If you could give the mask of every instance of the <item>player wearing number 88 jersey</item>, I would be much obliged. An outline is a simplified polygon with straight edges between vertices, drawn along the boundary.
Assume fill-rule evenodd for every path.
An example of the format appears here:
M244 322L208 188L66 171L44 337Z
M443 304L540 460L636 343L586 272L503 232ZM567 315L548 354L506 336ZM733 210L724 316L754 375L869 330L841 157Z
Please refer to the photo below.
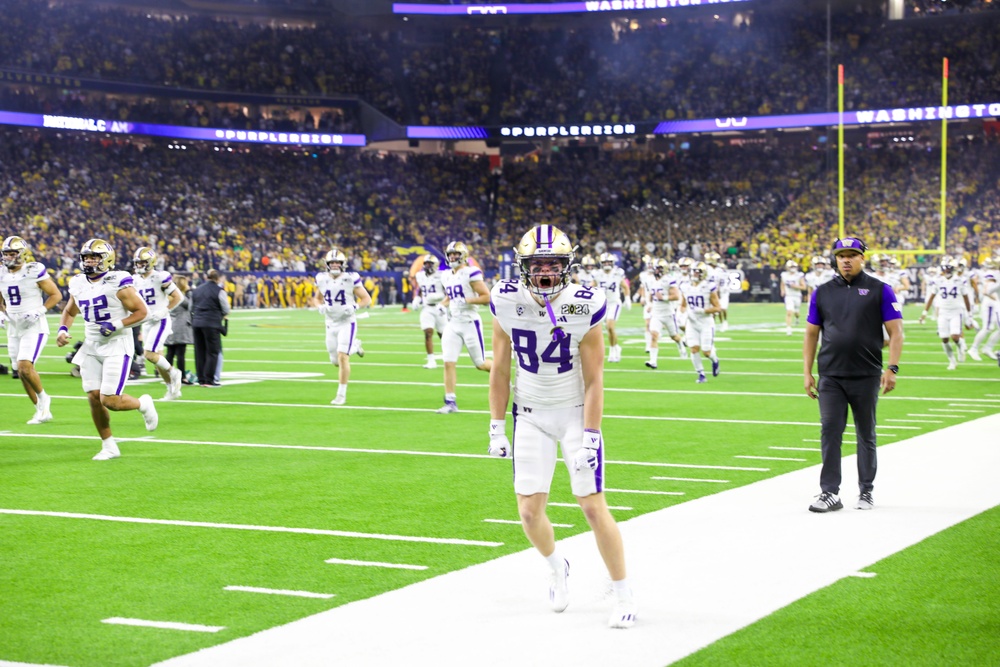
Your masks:
M622 538L604 498L604 456L601 423L603 408L603 342L602 325L607 306L604 290L593 290L569 283L574 247L564 233L549 225L539 225L527 233L515 249L521 276L519 281L500 281L491 292L494 364L490 376L489 404L491 413L489 454L513 458L514 486L524 533L551 567L549 596L553 611L561 612L567 607L569 563L560 553L545 509L560 449L569 474L572 491L593 531L612 582L616 600L608 626L615 628L630 628L635 619L635 607L627 579ZM511 397L511 361L517 366L513 386L513 443L506 437L505 414Z

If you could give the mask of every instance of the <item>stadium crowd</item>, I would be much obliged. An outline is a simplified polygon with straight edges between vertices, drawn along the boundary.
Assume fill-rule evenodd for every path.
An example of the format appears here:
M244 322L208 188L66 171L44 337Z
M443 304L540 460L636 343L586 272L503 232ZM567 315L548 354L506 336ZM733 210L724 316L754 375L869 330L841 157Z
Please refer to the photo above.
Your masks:
M359 24L319 23L286 27L192 17L168 19L74 4L40 6L31 0L7 1L0 30L0 66L48 74L195 89L282 95L358 96L389 117L406 124L430 125L608 121L642 121L824 111L835 107L835 65L846 65L845 99L848 109L932 105L940 103L941 60L951 58L950 98L959 102L984 102L1000 87L1000 31L992 18L963 25L962 30L946 30L932 21L885 22L878 12L835 14L831 27L831 53L826 52L826 19L820 14L761 10L714 19L617 20L555 28L526 26L438 28L400 27L378 29ZM189 124L211 122L258 126L271 113L250 108L248 119L233 111L199 110L195 121L191 105L151 105L143 101L102 101L97 94L55 100L64 106L73 103L135 121L162 120L168 113Z

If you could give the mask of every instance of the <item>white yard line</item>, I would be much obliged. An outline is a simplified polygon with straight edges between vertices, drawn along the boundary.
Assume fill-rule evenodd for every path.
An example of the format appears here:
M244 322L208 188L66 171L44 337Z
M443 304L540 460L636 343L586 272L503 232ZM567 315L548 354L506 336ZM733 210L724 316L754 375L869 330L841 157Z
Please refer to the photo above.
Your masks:
M548 507L559 507L580 509L580 505L576 503L549 502ZM635 508L626 506L608 506L608 509L620 511L631 511Z
M0 667L60 667L60 666L48 664L36 663L12 662L13 661L0 660Z
M112 617L100 621L106 624L123 625L194 632L211 633L216 633L225 629L225 626L212 626L186 623L157 621L129 618Z
M734 458L756 460L779 461L802 462L808 461L806 459L781 457L773 457L750 455L735 455Z
M224 586L223 590L228 591L244 592L264 594L321 599L329 599L335 597L335 594L327 594L292 590L274 589L234 585Z
M517 520L495 519L486 518L488 519L483 519L483 522L496 524L511 525L521 526L521 521ZM550 524L555 528L574 528L573 524L553 523Z
M561 550L572 563L571 604L562 615L548 609L545 560L530 549L424 581L365 600L347 604L286 625L160 663L161 667L268 667L279 664L300 667L329 667L333 655L337 663L354 667L412 664L416 656L431 656L435 667L542 665L664 667L812 593L1000 503L1000 487L994 479L1000 460L995 434L1000 431L1000 415L994 415L879 448L879 473L875 487L876 509L865 513L848 509L830 514L814 514L805 509L818 489L819 465L690 501L620 523L631 580L639 604L638 625L624 632L606 628L605 572L591 534L585 533L559 541ZM853 496L854 456L844 458L844 496ZM497 626L517 641L498 641Z
M332 564L366 567L372 567L394 569L414 570L419 571L427 570L429 566L380 562L376 562L355 560L331 558L324 561L327 563Z
M605 494L612 494L618 493L629 494L660 495L671 496L682 496L687 495L683 492L667 491L647 490L623 489L605 488Z
M940 420L918 419L886 419L883 421L890 422L912 423L935 424L940 424L945 423Z
M775 446L770 446L767 448L771 450L784 451L798 451L815 452L819 452L822 450L818 448L795 447Z
M869 572L863 572L859 571L859 572L850 573L848 576L852 577L861 578L873 578L877 576L877 573Z
M101 521L200 528L302 534L391 541L489 547L493 548L503 546L503 542L491 542L453 538L442 538L398 535L306 528L255 525L159 519L48 511L0 508L0 514Z
M686 482L701 483L714 483L727 484L731 482L728 480L693 478L666 477L664 476L653 476L649 478L653 480Z

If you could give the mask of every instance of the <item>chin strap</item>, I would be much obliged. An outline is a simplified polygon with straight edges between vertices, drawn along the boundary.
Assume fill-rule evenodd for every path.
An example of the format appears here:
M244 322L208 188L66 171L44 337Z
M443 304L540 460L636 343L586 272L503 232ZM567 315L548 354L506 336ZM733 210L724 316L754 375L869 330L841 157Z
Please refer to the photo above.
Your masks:
M560 341L569 335L558 325L555 314L547 295L542 295L548 316L554 327L551 332L553 342L554 341Z

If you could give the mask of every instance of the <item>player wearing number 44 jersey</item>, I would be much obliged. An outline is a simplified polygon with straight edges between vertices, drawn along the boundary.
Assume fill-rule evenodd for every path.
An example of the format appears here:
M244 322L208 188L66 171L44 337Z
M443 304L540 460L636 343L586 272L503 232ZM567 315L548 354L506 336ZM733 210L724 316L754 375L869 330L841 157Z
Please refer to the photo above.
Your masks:
M11 236L4 240L2 246L2 258L3 266L0 270L0 325L9 318L6 325L8 352L24 388L31 401L35 404L35 414L26 424L33 425L44 423L52 419L50 407L51 399L44 389L39 375L35 369L35 364L49 336L49 326L44 314L61 300L61 294L44 265L31 261L27 244L21 237Z
M489 455L513 459L514 487L524 533L551 567L549 595L552 608L559 613L568 606L569 564L556 545L553 527L546 514L548 496L557 461L557 443L560 447L574 493L594 534L611 579L616 601L608 625L614 628L629 628L635 623L636 609L628 582L621 534L607 506L604 494L604 452L601 424L603 409L603 338L601 324L607 308L604 292L569 284L574 249L567 236L551 225L539 225L526 234L515 249L521 280L499 282L491 292L494 364L490 376L489 401L491 413ZM505 415L510 397L512 358L517 367L513 390L513 439L508 441L505 428Z
M370 307L372 300L357 273L343 270L347 267L347 256L337 248L332 248L325 257L324 264L327 270L316 275L318 311L326 317L326 345L331 362L338 367L338 391L331 404L344 406L350 374L350 354L357 354L363 357L364 352L357 334L357 324L356 309Z
M172 319L169 313L175 309L183 300L184 296L174 283L170 272L155 269L157 255L150 247L140 247L133 256L134 287L146 304L148 315L141 325L141 338L143 342L143 355L146 360L154 364L168 388L163 400L174 400L181 397L182 374L179 369L175 369L163 355L163 351L167 338L172 334Z
M133 286L133 277L125 271L114 271L115 253L110 244L100 239L91 239L84 244L80 253L82 275L75 275L69 282L70 298L61 316L57 342L58 347L64 347L71 338L69 331L77 315L82 313L85 321L85 340L71 362L80 366L83 388L88 396L92 417L102 441L102 448L93 460L109 460L121 455L111 431L109 411L139 410L149 431L157 428L158 418L152 398L146 393L138 399L123 393L134 354L133 335L128 329L142 322L147 316L146 305Z

